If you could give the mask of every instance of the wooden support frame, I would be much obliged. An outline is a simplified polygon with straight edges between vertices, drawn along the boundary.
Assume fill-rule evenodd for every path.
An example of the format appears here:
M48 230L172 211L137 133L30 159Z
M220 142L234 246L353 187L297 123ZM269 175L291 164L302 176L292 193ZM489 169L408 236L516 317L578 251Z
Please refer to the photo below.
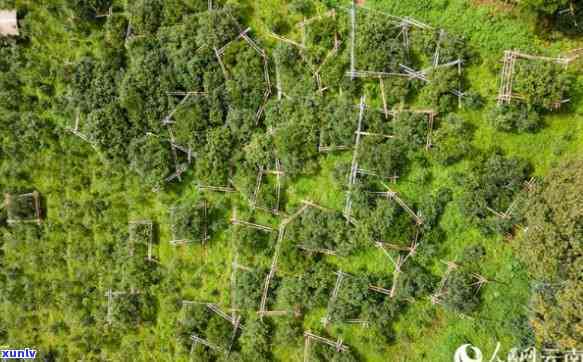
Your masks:
M306 29L307 25L315 21L320 20L327 16L335 16L336 14L335 10L331 10L325 14L314 17L310 19L306 19L295 26L300 28L302 37L301 44L295 41L274 33L272 32L267 32L268 36L281 42L289 44L299 49L299 55L312 73L318 88L318 93L322 94L322 93L329 88L323 85L321 78L321 70L326 63L333 57L337 55L341 42L338 37L338 33L335 33L334 44L333 48L329 50L321 63L316 66L309 60L304 52L308 50L306 43ZM277 89L278 93L278 100L281 100L284 95L281 84L281 79L279 69L279 62L275 59Z
M311 254L315 253L318 254L322 254L332 256L338 256L337 251L323 248L313 248L306 245L301 244L296 246L297 248ZM302 199L301 202L304 207L309 208L317 209L323 212L328 213L333 213L337 211L320 205L310 200Z
M202 203L196 206L197 208L200 207L203 209L203 227L202 234L200 240L204 248L206 246L206 242L210 239L210 235L208 235L208 210L209 206L207 200L203 199ZM173 221L170 226L171 236L172 238L169 243L173 246L177 246L191 244L196 240L186 239L180 238L176 233L176 227ZM174 221L176 206L170 207L170 219Z
M551 57L532 55L513 50L506 50L502 59L503 65L500 76L500 84L499 93L497 99L499 106L510 104L513 99L518 100L524 99L523 97L513 92L514 75L515 67L517 60L532 60L549 62L564 66L565 70L571 62L577 59L580 55L580 53L576 51L573 56L560 56L555 58ZM560 108L562 104L567 102L570 100L558 100L556 103L556 108Z
M355 132L356 137L350 174L349 174L347 195L344 213L349 219L351 215L352 203L351 193L353 185L356 181L357 176L360 174L370 175L380 177L379 175L372 171L361 169L358 163L358 148L361 136L380 137L391 139L395 137L394 135L387 135L378 133L362 131L362 119L366 106L363 95L359 108L360 109L358 126ZM384 109L380 111L387 115L395 117L402 113L423 114L427 116L428 130L425 149L428 150L432 147L432 137L435 120L436 112L432 110L392 110ZM396 201L408 212L414 217L417 223L422 222L421 218L417 215L397 196ZM390 192L383 192L377 193L391 198L397 195ZM388 178L395 183L398 178L396 174ZM384 183L383 185L388 188Z
M280 160L276 158L275 163L275 170L264 169L260 167L258 171L255 190L253 195L249 200L250 205L251 209L259 209L264 210L278 216L280 210L282 186L282 178L285 177L285 173L282 168ZM265 175L276 175L276 201L272 208L269 208L269 205L265 205L265 207L257 207L257 200L262 188L262 184Z
M346 76L350 77L353 81L356 78L376 78L381 79L395 76L402 77L409 77L407 74L360 70L357 69L356 48L356 42L357 24L356 20L357 10L356 1L352 0L350 8L344 8L350 13L350 70L346 72ZM414 19L407 17L400 17L366 7L363 5L359 5L358 8L386 16L395 26L401 28L401 31L397 37L402 35L404 46L408 53L409 45L409 32L411 28L417 28L425 30L429 30L433 29L431 26Z
M297 314L293 311L287 310L273 310L271 311L257 311L256 313L261 316L274 317L282 316L286 316L294 314Z
M131 295L140 294L140 292L138 291L133 290L133 289L128 292L124 291L113 291L110 287L105 294L105 297L107 297L107 307L106 322L111 325L113 322L113 307L114 297L116 297L124 295Z
M146 246L147 246L147 261L153 261L153 253L154 231L153 222L150 220L133 220L128 223L128 231L129 237L128 241L129 255L132 256L134 255L134 246L137 241L135 238L135 228L140 227L145 227L147 234Z
M318 21L322 20L325 18L330 17L335 18L336 16L336 9L332 9L322 14L319 14L313 17L304 20L296 25L296 27L301 28L303 28L312 23Z
M337 276L334 288L330 297L328 304L327 311L325 316L322 320L324 327L327 327L330 322L330 312L331 306L333 306L336 301L340 288L345 277L350 277L351 275L342 271L343 270L339 270L333 274Z
M423 220L423 219L412 210L398 195L398 193L394 191L385 184L383 182L382 184L387 190L385 193L381 193L387 197L387 199L391 199L398 203L404 210L412 216L415 221L417 225L422 225L424 221Z
M290 223L308 208L309 206L305 204L292 215L282 220L278 228L278 236L273 257L272 258L271 266L265 280L259 310L261 320L263 317L263 313L266 311L267 301L270 283L276 272L279 255L281 251L282 244L284 240L285 234L285 230L286 226Z
M409 247L404 247L399 245L383 242L376 242L375 246L381 250L390 260L394 267L392 285L390 290L381 290L376 287L378 289L371 289L371 290L388 295L392 299L395 295L398 281L401 274L403 266L407 260L415 255L419 244L418 242L420 234L419 223L414 238ZM395 250L398 252L406 251L408 252L403 258L403 255L399 254L396 259L389 253L387 249Z
M283 36L276 34L272 32L269 31L265 34L268 36L279 41L290 44L300 49L305 49L305 47L301 44L294 41Z
M328 255L333 256L337 256L337 255L336 251L327 249L315 248L311 248L307 246L303 245L298 245L297 247L302 250L307 252L311 254L316 253Z
M280 226L278 232L278 238L276 243L274 255L273 255L270 269L265 279L263 291L259 309L260 315L260 319L263 319L264 313L266 311L267 301L270 283L276 272L277 263L281 249L281 245L283 242L285 231L285 224Z
M324 143L324 139L326 136L326 134L323 128L321 128L319 133L318 150L319 153L327 153L332 152L343 151L351 149L354 146L350 145L339 145L335 146L325 145Z
M80 131L80 111L78 110L76 111L75 122L74 127L65 127L65 130L72 133L72 134L76 136L83 141L87 143L98 153L99 153L99 149L96 143L91 137L91 135L87 135Z
M379 286L374 285L370 284L372 285L369 285L368 289L375 292L389 296L394 296L391 294L395 293L393 291Z
M278 101L281 101L282 97L284 94L281 79L279 64L277 57L274 57L274 62L276 81L276 85L277 95Z
M513 209L516 205L518 201L518 198L515 198L504 212L499 212L487 206L486 207L487 210L495 215L499 218L505 220L510 220L512 216L512 211ZM529 182L525 182L525 187L528 191L529 184L530 186ZM531 180L533 179L532 177Z
M251 30L250 26L239 33L236 37L225 44L225 45L218 49L216 53L221 56L224 54L227 49L231 45L239 39L246 35L247 33L251 31Z
M268 232L274 232L275 230L274 228L267 226L249 222L241 220L235 219L231 219L231 224L239 226L243 226L253 228L257 230Z
M373 176L377 177L381 179L386 179L391 182L395 184L396 184L399 178L401 178L397 175L389 176L382 176L372 171L360 168L357 171L358 175L364 175Z
M199 184L195 187L201 192L208 191L220 192L225 193L235 193L238 191L233 188L226 186L217 186L203 185Z
M222 60L221 55L220 53L219 55L219 51L217 48L213 48L216 59L219 64L223 74L225 80L229 80L230 78L226 68Z
M161 120L162 125L165 126L168 133L170 146L175 166L175 172L165 178L162 183L169 183L176 179L182 182L182 174L188 169L188 165L192 163L192 148L179 145L176 140L172 126L174 124L173 117L180 107L184 105L189 98L193 96L207 96L208 92L196 91L169 91L165 93L169 96L181 96L183 97L179 103ZM186 155L187 159L187 165L179 163L178 151L179 151ZM153 192L158 192L161 186L159 185L153 188ZM154 135L149 133L146 135Z
M270 233L275 231L276 230L272 227L255 223L242 220L240 220L237 216L237 211L238 210L234 209L233 214L229 222L233 225L252 228L261 231Z
M443 303L441 299L444 294L444 289L451 272L459 267L457 263L453 261L444 262L447 266L446 271L442 277L437 290L429 297L433 305L439 304Z
M391 256L381 243L376 243L377 247L383 251L389 258L391 262L394 266L392 282L391 288L390 290L382 289L382 291L379 287L373 286L373 288L369 287L369 289L379 293L385 294L392 298L394 297L396 293L397 283L399 278L402 271L402 267L407 259L404 258L399 254L396 259Z
M367 78L382 79L386 78L395 77L411 78L410 74L402 73L388 72L376 71L357 70L353 71L347 71L345 76L349 76L352 78Z
M275 208L276 214L279 213L281 201L282 183L282 175L284 175L281 165L280 159L276 159L276 173L277 171L276 178L276 204Z
M361 98L359 108L359 114L356 135L355 145L353 150L353 154L350 174L348 180L348 188L344 213L348 219L351 217L352 205L352 190L353 186L356 181L358 166L358 154L362 128L362 122L364 117L364 113L366 106L366 99L364 95Z
M373 109L373 110L384 113L387 116L397 117L401 114L405 113L414 114L423 114L427 116L428 131L426 139L426 150L430 150L433 144L432 142L433 130L434 132L435 119L438 113L432 109ZM389 135L381 135L386 138L394 138L394 136ZM382 136L377 134L369 134L373 135Z
M207 340L196 335L192 335L190 339L193 339L193 345L191 348L191 354L196 343L200 343L216 351L225 353L228 356L236 339L239 330L245 330L241 322L241 316L237 315L234 309L231 311L232 315L227 314L227 312L220 308L217 304L205 302L182 300L182 306L193 305L205 306L209 311L223 319L233 326L233 332L230 340L226 343L228 347L223 347L210 342Z
M356 4L355 0L352 0L352 5L350 11L351 27L350 40L351 38L350 49L350 72L351 78L353 81L355 77L356 67L356 10Z
M305 342L304 347L304 362L309 362L310 348L311 341L315 341L329 346L334 348L338 352L348 352L349 348L343 344L343 340L340 338L335 342L329 339L314 334L308 330L304 332L304 338Z
M269 59L266 51L260 47L254 40L250 38L248 34L252 29L249 27L240 32L237 36L222 47L220 49L214 48L215 55L224 75L225 79L229 79L229 75L226 67L221 58L227 48L239 39L243 39L263 60L263 73L266 86L262 103L259 107L255 116L257 126L264 111L269 98L272 92L272 86L269 73Z
M475 282L469 285L472 286L477 286L477 288L475 292L476 295L482 287L487 284L490 283L490 280L483 276L477 273L472 273L472 277L476 279L476 282Z
M194 334L190 337L192 341L193 341L191 349L191 355L194 350L195 346L200 343L201 344L215 351L223 352L222 348L213 344L206 340L197 336L197 335Z
M41 197L39 192L35 190L29 193L14 195L7 193L4 194L4 206L7 211L7 224L12 225L22 223L35 223L39 225L42 223ZM21 200L24 199L30 202L30 210L34 216L33 218L23 219L16 215L13 208L13 203L18 200Z
M120 291L114 291L110 288L106 293L105 295L108 299L107 300L107 310L106 321L109 325L113 323L113 297L118 296L126 294L126 292Z
M426 70L417 71L405 65L401 64L399 65L404 71L411 81L412 80L417 79L422 81L426 83L431 83L432 81L427 77ZM456 60L456 61L442 65L442 66L439 65L431 68L432 69L436 69L445 66L449 66L458 65L458 72L460 80L460 86L461 84L461 60ZM449 92L450 93L457 97L461 106L461 99L466 95L460 90L454 89L450 89Z

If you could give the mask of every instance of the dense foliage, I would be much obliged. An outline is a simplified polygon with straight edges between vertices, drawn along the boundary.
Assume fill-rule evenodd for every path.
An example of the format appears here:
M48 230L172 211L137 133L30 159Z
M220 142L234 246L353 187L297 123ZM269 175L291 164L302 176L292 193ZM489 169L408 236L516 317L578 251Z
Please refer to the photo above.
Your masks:
M542 342L566 349L580 345L582 341L579 331L581 327L581 317L578 307L582 302L583 291L580 279L581 273L581 261L583 257L581 226L583 221L581 213L581 189L583 181L583 163L578 160L563 163L552 171L543 184L537 186L529 197L525 215L527 227L523 235L516 240L517 251L523 258L534 278L533 286L532 305L534 312L531 316L537 338Z
M470 175L462 180L462 184L465 191L460 200L462 211L479 223L485 232L507 232L515 224L521 220L520 207L516 206L522 198L520 193L524 188L531 169L530 165L524 160L517 158L506 158L499 150L495 150L490 154L476 158Z
M8 196L0 211L0 345L36 348L45 361L77 360L268 361L301 359L305 330L337 342L342 339L347 351L313 340L308 359L320 361L401 360L450 360L454 349L466 342L489 343L493 334L509 345L527 339L531 323L541 344L570 348L580 344L580 276L579 163L559 167L526 201L531 173L545 177L545 168L563 153L580 151L577 113L565 111L543 120L566 97L577 107L577 79L556 64L522 62L516 69L515 92L519 97L491 112L480 112L484 102L490 108L501 49L525 44L511 33L524 26L522 17L484 16L483 5L463 1L382 1L357 7L353 50L350 12L336 1L251 1L137 0L46 1L0 0L0 8L17 8L21 36L0 38L0 189ZM531 315L525 307L529 287L524 268L500 239L513 237L532 275ZM558 16L564 2L523 2L547 16ZM457 14L472 14L473 27L457 26ZM17 196L39 190L38 207L34 198ZM572 44L566 39L551 47L559 49ZM543 42L527 38L534 49ZM382 8L404 17L388 16Z

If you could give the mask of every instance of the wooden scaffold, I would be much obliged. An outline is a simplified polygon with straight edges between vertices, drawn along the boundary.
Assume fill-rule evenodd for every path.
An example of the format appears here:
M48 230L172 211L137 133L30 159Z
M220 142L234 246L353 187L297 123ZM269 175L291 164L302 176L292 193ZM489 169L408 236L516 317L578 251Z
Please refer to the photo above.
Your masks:
M390 290L380 290L380 288L376 286L371 286L374 288L368 288L374 291L385 294L392 298L395 296L399 278L402 272L402 268L407 260L415 255L418 247L419 229L417 228L416 234L409 247L405 247L380 241L375 243L375 246L381 250L389 259L394 266L392 284ZM395 250L399 252L405 251L409 252L404 256L399 254L396 259L389 253L387 249Z
M282 178L286 175L282 168L280 160L276 158L275 163L275 169L266 170L260 167L259 166L255 189L253 194L250 200L250 205L251 209L261 209L268 212L272 213L275 215L279 214L280 209L282 186ZM275 175L276 179L276 199L275 204L272 208L266 207L261 207L257 205L257 201L260 194L264 179L265 175Z
M467 95L461 90L462 60L458 59L448 63L433 66L429 68L418 71L408 66L401 64L399 66L409 78L411 80L417 79L422 81L426 83L431 83L432 81L428 76L429 71L438 69L446 67L457 66L458 70L459 86L460 89L450 89L449 92L450 93L458 98L458 105L460 109L462 105L462 98Z
M344 211L344 215L349 219L351 218L352 204L352 190L357 177L358 165L358 154L360 141L361 139L362 123L366 106L366 99L364 95L361 98L359 108L359 114L355 142L353 153L351 168L348 180L348 187L345 207Z
M130 256L134 256L135 244L138 242L142 242L145 240L136 240L136 235L142 228L144 233L146 238L145 242L147 249L147 255L146 257L148 261L154 261L153 254L154 230L154 226L152 220L133 220L128 223L128 231L129 235L128 244L128 248Z
M424 222L422 218L416 213L399 197L397 192L394 191L389 187L386 184L382 183L387 190L386 192L373 192L371 193L383 196L390 200L394 200L398 204L414 219L416 224L420 226Z
M402 268L406 261L416 255L419 244L419 238L421 234L421 227L423 223L423 219L416 213L393 191L387 186L383 184L388 190L385 192L372 192L372 194L381 195L393 200L403 208L415 221L416 228L414 237L409 246L404 246L381 241L375 242L375 246L381 250L390 260L394 267L392 285L390 291L383 293L385 294L392 298L395 296L399 278L402 272ZM399 253L396 259L389 253L388 249L396 251ZM384 291L375 290L371 288L371 290L382 293ZM408 252L404 257L401 252Z
M577 59L582 53L578 50L573 51L563 56L555 57L550 57L526 54L515 50L506 50L502 59L503 65L500 76L500 84L499 93L497 98L499 106L509 104L513 99L518 100L524 99L524 97L513 92L513 89L515 70L517 60L528 60L549 62L564 66L565 70L570 63ZM555 101L555 108L560 108L561 105L569 101L569 99L563 99Z
M339 39L338 33L335 33L334 38L334 45L328 52L320 64L314 64L308 59L306 41L306 29L308 25L314 22L319 21L327 17L335 17L337 12L333 9L323 14L318 15L309 19L305 19L296 25L300 30L302 35L301 43L271 32L266 33L268 36L279 41L293 46L297 48L299 52L299 56L309 69L314 79L318 89L318 93L321 94L329 88L322 83L321 74L322 68L328 63L330 59L337 55L342 42ZM278 62L277 58L275 62L276 72L276 78L278 94L278 100L280 100L284 94L282 88Z
M74 127L65 127L65 130L72 133L72 134L76 136L83 141L89 144L95 151L99 153L99 150L96 143L91 137L91 135L88 135L82 132L81 131L80 126L81 128L80 121L81 116L79 110L76 111L75 122Z
M515 208L520 200L520 195L517 195L505 211L501 212L494 209L486 205L486 210L503 220L510 220L512 217L514 208ZM523 183L524 185L520 192L529 194L535 190L537 186L537 181L536 177L532 177Z
M445 294L444 290L449 277L452 272L460 266L454 261L448 261L444 263L448 266L447 267L446 271L442 277L437 290L429 297L433 305L441 304L442 298Z
M265 279L261 300L259 309L259 313L261 318L265 315L270 284L276 272L277 268L277 263L284 239L286 226L305 211L309 206L304 203L295 213L288 217L282 220L278 228L278 237L276 242L274 254L273 255L270 269Z
M182 307L186 306L197 305L206 307L211 312L215 314L233 326L233 331L230 340L225 342L228 347L223 347L213 343L197 335L192 334L191 338L193 341L191 348L191 355L197 343L200 343L215 351L222 352L228 356L239 332L239 330L245 330L241 322L241 316L237 315L233 310L233 315L230 315L216 304L207 302L192 301L184 300L182 302Z
M109 288L105 294L105 297L107 297L107 307L106 322L111 325L113 322L113 309L114 297L118 297L124 295L133 295L140 294L140 292L132 289L128 292L124 291L115 291L110 288Z
M370 71L357 69L356 43L357 31L357 5L355 0L352 0L351 8L344 8L350 13L350 70L345 74L353 80L356 78L377 78L379 79L391 77L409 77L406 74L395 72ZM390 23L401 30L397 37L401 36L405 49L409 52L409 33L411 28L417 28L429 31L432 27L417 20L407 17L400 17L376 10L368 8L362 5L358 5L358 8L385 16Z
M353 148L353 157L348 182L346 203L345 205L344 214L347 218L351 218L352 200L352 189L357 179L358 175L364 175L375 176L381 178L387 178L395 184L399 177L398 175L386 176L379 175L373 171L360 168L358 162L358 154L361 137L379 137L387 139L392 139L397 136L392 135L363 131L362 119L366 106L363 95L359 108L359 118L357 128L355 132L356 137L355 144ZM422 114L427 116L427 122L428 130L426 140L426 150L430 149L432 145L432 137L435 120L436 112L432 110L389 110L383 109L382 112L393 117L403 113ZM422 219L417 215L398 197L394 200L398 203L415 218L418 224ZM382 192L376 193L390 197L397 196L391 191ZM389 191L388 186L385 185Z
M263 75L265 83L265 89L262 103L256 112L255 119L256 117L256 126L259 122L259 120L264 112L265 107L272 92L272 86L269 73L269 58L266 51L260 47L254 40L250 38L248 34L252 29L249 27L242 30L237 36L222 47L220 49L214 48L214 52L218 62L223 72L225 79L229 79L229 74L225 65L222 60L222 56L229 47L242 38L262 59L263 63ZM237 25L240 29L239 23L235 21Z
M214 186L198 184L197 183L196 187L199 191L203 192L204 191L210 191L226 193L235 193L238 191L237 190L231 187L227 186Z
M322 128L319 133L318 150L319 153L326 153L339 151L343 151L351 149L353 147L350 145L335 145L325 144L324 140L326 136L326 131Z
M270 233L275 231L274 227L259 224L242 220L237 217L237 214L236 209L234 209L232 217L229 222L234 225L239 226L247 227L266 232Z
M348 352L349 348L343 344L343 340L339 338L336 342L331 340L314 334L309 330L304 332L304 338L305 342L304 347L304 362L309 362L310 350L310 345L312 341L316 341L316 342L324 344L334 348L338 353L344 352Z
M350 274L344 272L340 270L334 273L337 277L333 290L328 303L327 312L325 316L322 320L324 327L327 327L331 320L330 312L332 307L336 302L342 283L346 277L350 277Z
M161 122L166 128L168 133L169 141L175 165L175 172L164 179L164 183L167 183L175 179L182 180L181 177L186 170L188 165L192 164L193 153L191 147L180 145L175 138L174 131L172 126L175 122L173 117L180 107L184 105L189 98L195 96L208 96L208 92L196 91L168 91L167 96L174 96L183 97L179 103L172 109L170 113L163 118ZM178 151L186 155L187 161L186 165L179 163Z
M208 212L209 206L207 200L203 199L202 203L196 207L202 208L203 214L203 225L202 235L200 236L200 240L203 246L206 247L206 242L210 239L209 230ZM196 240L181 238L177 233L175 222L173 221L170 226L171 234L171 239L169 243L173 246L185 245L193 243ZM176 211L176 206L170 208L170 213L171 219L174 220Z
M35 223L39 225L42 223L41 196L39 192L35 190L29 193L14 195L7 193L4 194L4 207L7 212L7 223L10 225L21 223Z
M383 107L382 109L368 108L382 113L384 113L387 118L390 116L393 117L397 117L401 114L421 114L426 116L427 125L428 131L426 138L426 150L429 150L433 146L432 139L435 122L435 119L437 115L436 111L432 109L386 109ZM387 138L395 138L395 135L385 135L376 133L372 133L360 132L364 135L368 135Z
M344 280L347 278L353 277L351 275L340 270L334 273L336 277L335 285L329 299L327 309L326 315L321 320L325 328L328 326L331 320L330 312L336 301L338 297L339 292ZM392 297L394 293L394 290L389 290L380 286L370 284L367 286L369 290L378 293L386 295ZM342 321L342 323L353 324L359 324L367 327L370 322L366 320L358 319L350 319Z
M302 244L298 244L297 248L311 254L322 254L332 256L338 256L337 251L323 248L316 248L310 247ZM301 203L308 208L318 209L319 210L326 213L335 213L336 211L332 209L322 206L310 200L302 199ZM346 220L350 222L352 220Z

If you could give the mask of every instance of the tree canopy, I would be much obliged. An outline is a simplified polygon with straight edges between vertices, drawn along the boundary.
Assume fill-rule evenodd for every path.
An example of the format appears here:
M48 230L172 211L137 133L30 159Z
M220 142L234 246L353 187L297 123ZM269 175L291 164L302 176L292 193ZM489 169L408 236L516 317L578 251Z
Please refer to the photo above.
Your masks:
M531 315L532 321L537 337L541 342L554 344L558 347L568 349L581 343L581 334L576 331L581 328L580 315L577 310L582 301L582 289L580 281L581 270L580 268L583 251L580 240L582 236L581 192L579 191L583 185L583 162L579 160L565 161L554 168L542 184L538 185L529 197L525 214L527 230L516 239L516 247L535 279L532 300L536 314Z

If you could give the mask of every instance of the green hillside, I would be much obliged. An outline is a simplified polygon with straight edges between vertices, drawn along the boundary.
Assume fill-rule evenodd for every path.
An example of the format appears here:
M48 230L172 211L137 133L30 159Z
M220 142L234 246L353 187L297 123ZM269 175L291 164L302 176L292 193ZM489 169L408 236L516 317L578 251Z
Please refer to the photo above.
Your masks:
M0 9L17 9L20 36L0 37L0 188L6 197L0 212L0 344L8 348L35 348L45 361L449 361L459 346L472 343L489 360L499 344L499 356L504 359L511 348L548 347L566 350L583 346L581 269L583 225L578 198L583 177L576 159L583 150L583 113L579 17L579 1L549 1L443 0L314 1L302 0L0 0ZM499 100L506 51L516 51L507 100Z

